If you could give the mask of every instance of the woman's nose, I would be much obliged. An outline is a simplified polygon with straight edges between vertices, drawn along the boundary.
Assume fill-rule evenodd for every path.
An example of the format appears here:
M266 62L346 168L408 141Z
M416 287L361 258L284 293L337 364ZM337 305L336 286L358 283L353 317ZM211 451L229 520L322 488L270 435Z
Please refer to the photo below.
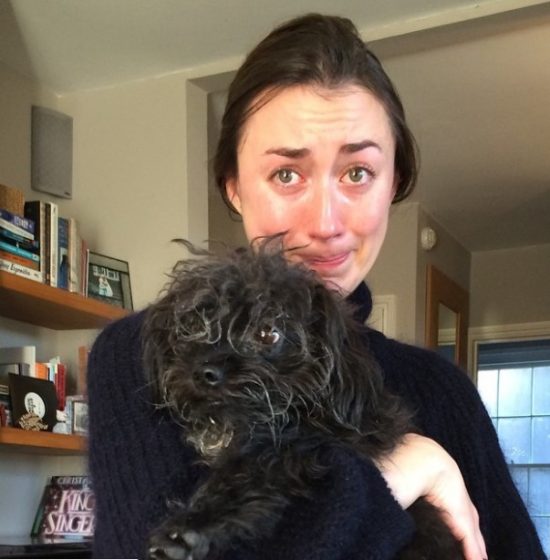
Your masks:
M322 185L314 189L314 194L309 204L307 220L309 227L309 235L314 238L323 239L327 239L338 236L344 232L345 224L342 202L338 200L338 194L329 185Z

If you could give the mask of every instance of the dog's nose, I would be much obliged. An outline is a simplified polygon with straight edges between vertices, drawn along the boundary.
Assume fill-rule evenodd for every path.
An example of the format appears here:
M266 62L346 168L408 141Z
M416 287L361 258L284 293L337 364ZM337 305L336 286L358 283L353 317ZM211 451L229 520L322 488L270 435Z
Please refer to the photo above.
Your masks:
M220 385L224 380L224 373L222 368L218 366L207 364L195 371L194 376L195 381L209 385L214 387Z

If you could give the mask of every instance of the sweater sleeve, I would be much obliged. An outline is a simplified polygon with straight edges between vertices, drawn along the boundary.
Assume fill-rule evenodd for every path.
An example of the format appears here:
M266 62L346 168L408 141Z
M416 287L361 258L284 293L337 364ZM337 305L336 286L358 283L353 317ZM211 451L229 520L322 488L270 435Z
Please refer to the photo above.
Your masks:
M433 352L403 345L393 341L386 341L385 347L379 340L377 344L381 358L389 368L388 377L390 388L404 397L416 412L417 421L424 434L440 443L456 460L466 483L470 496L480 515L480 525L487 545L489 556L501 560L544 560L545 556L532 522L510 475L492 422L473 383L466 373Z
M166 513L166 498L185 497L191 488L192 468L185 468L191 462L191 451L182 444L178 429L164 414L154 408L142 367L140 332L142 315L136 314L111 324L98 336L91 351L88 370L88 392L90 419L89 444L89 467L96 499L96 526L94 538L94 558L143 558L147 533Z
M401 549L410 542L414 534L414 523L410 515L402 509L393 497L380 472L372 463L366 462L353 452L339 448L331 450L327 457L330 473L314 490L311 499L301 499L293 503L273 536L255 546L253 553L248 556L242 551L223 560L393 560Z

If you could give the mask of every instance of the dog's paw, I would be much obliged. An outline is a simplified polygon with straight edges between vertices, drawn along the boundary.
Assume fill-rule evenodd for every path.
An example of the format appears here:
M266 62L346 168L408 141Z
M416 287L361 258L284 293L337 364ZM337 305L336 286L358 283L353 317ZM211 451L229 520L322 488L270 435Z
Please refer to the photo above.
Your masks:
M193 530L189 529L169 528L165 527L154 532L149 539L148 554L148 560L204 560L207 556L210 546L209 539L204 535Z

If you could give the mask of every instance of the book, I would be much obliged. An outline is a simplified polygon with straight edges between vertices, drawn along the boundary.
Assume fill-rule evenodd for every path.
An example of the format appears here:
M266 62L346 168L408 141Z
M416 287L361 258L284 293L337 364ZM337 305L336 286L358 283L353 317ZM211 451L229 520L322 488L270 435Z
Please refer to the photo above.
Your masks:
M38 263L40 259L39 255L35 253L18 247L14 244L0 240L0 250L8 252L25 258Z
M56 390L56 394L58 403L58 410L62 411L65 409L66 387L66 374L67 366L63 363L58 363L56 367L54 381L55 386Z
M57 263L58 261L57 270L57 287L68 290L69 286L69 270L70 266L69 261L69 220L60 216L58 218L58 230Z
M22 346L0 347L0 364L28 364L28 373L25 375L35 376L36 351L36 347L32 345Z
M0 219L10 223L15 226L29 233L34 237L35 229L35 225L33 221L27 218L18 215L8 211L0 207Z
M0 249L0 258L4 259L4 260L13 262L20 265L39 272L40 266L38 262L26 258L13 253L8 252Z
M42 379L48 380L48 365L42 362L36 362L35 367L35 377Z
M81 277L82 243L82 239L79 234L77 222L74 218L69 218L69 270L68 287L71 292L81 293Z
M93 536L95 524L94 514L95 500L89 477L85 475L80 476L52 476L50 480L46 485L32 526L31 537L41 537L73 539L77 537L91 539Z
M31 269L30 267L24 266L11 260L5 259L0 256L0 271L5 271L34 281L43 282L45 277L41 271Z
M1 217L0 218L0 227L6 230L16 234L26 239L34 240L34 234L29 233L28 231L15 225L11 222Z
M5 427L9 425L8 422L8 410L4 403L0 401L0 427Z
M40 252L40 270L44 276L44 281L46 278L45 274L46 270L46 235L45 202L37 200L33 201L29 201L25 203L24 210L25 216L31 219L35 222L35 241L39 244Z
M90 250L87 242L82 238L82 252L80 274L80 293L88 297L89 266Z
M8 375L9 373L20 375L25 375L30 376L30 367L28 363L0 363L0 384L5 380L7 384Z
M46 241L46 282L53 287L57 287L58 283L58 216L58 207L56 203L47 202L45 205Z
M35 239L34 241L16 234L0 226L0 240L9 242L17 247L31 251L39 251L39 241Z
M88 362L90 350L88 346L78 346L78 362L77 369L76 390L77 394L86 395L87 391L87 372Z

